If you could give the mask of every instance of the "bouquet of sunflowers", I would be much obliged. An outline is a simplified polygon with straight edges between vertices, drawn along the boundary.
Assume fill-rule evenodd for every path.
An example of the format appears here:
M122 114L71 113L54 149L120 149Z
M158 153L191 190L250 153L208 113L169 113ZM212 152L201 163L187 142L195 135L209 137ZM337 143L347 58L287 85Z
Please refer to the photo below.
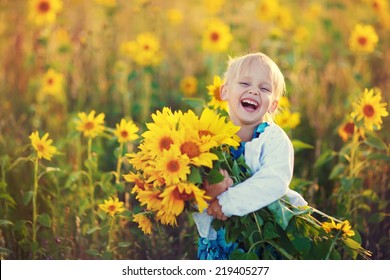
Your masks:
M126 181L134 183L132 191L144 211L135 214L133 219L145 233L151 234L153 221L166 225L177 226L177 218L187 210L201 212L208 207L207 196L201 187L205 179L211 184L219 182L224 178L219 172L221 168L227 170L235 183L241 182L249 177L251 173L242 155L237 159L231 156L230 149L238 147L240 140L236 134L239 128L222 116L207 108L203 110L199 117L192 111L184 112L178 111L172 112L168 107L152 115L153 123L147 123L147 131L142 134L143 139L139 146L139 151L127 156L135 170L124 176ZM348 221L340 221L310 206L295 207L286 199L282 198L265 207L242 217L234 216L223 222L218 220L213 221L213 228L225 227L226 233L226 240L240 243L240 247L231 254L232 259L269 259L346 259L369 258L371 253L363 248L358 232L353 231Z
M145 206L146 211L138 214L137 218L143 221L140 225L144 232L150 232L151 224L145 219L152 219L162 224L176 226L178 217L187 208L192 208L202 212L208 205L206 201L208 199L201 187L204 179L214 182L220 180L222 175L218 171L216 162L220 159L221 151L231 146L236 148L239 144L239 138L235 135L239 128L210 109L205 109L199 118L191 109L185 113L178 111L173 112L165 107L162 112L158 111L152 116L154 122L146 124L148 130L142 134L143 140L139 146L139 152L132 154L128 154L129 161L136 170L124 176L125 180L134 183L132 191L141 206ZM145 216L140 219L140 215Z

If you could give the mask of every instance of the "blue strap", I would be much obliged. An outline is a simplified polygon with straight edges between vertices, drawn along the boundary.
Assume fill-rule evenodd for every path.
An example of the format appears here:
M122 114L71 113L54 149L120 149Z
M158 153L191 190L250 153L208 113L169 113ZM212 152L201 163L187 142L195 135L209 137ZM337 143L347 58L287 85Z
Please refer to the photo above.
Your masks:
M245 151L244 147L246 142L241 142L239 147L236 149L235 149L231 147L230 150L231 153L235 159L237 159L242 155L244 155ZM258 138L260 134L264 132L265 128L269 126L270 125L266 122L263 122L258 125L254 131L252 138L253 139Z

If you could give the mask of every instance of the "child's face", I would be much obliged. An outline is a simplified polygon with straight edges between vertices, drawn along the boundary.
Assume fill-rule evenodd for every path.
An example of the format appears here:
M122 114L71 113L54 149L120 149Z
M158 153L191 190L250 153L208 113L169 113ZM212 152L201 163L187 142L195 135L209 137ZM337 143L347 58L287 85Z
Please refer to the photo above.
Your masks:
M274 98L273 90L274 90L269 67L262 63L252 59L247 68L242 70L233 80L227 81L221 90L221 99L228 101L230 119L238 126L254 126L264 121L264 115L268 112L272 112L276 109L278 102Z

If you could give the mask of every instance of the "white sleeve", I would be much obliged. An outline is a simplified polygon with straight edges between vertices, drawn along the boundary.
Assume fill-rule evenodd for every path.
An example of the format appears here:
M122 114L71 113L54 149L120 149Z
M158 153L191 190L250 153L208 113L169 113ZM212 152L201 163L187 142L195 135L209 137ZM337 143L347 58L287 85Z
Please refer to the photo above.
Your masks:
M293 173L294 152L291 142L284 133L279 133L276 129L263 143L252 141L247 149L248 142L245 148L245 152L246 162L257 161L258 167L256 172L249 178L243 182L236 185L218 196L219 203L222 207L223 213L227 216L237 215L242 216L265 207L274 201L284 196L287 192ZM256 154L256 149L261 149L259 150Z

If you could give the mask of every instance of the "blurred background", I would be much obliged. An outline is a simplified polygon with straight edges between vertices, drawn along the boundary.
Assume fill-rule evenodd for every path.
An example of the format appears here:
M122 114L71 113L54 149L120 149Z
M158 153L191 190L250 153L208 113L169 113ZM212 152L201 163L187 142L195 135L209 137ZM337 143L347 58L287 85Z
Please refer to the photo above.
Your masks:
M345 181L345 158L340 151L348 150L348 135L343 138L339 131L365 88L381 93L383 102L390 101L390 9L388 0L308 0L286 1L244 0L240 1L222 0L165 1L161 0L0 0L0 140L1 192L0 257L10 259L32 259L32 251L47 259L80 259L103 258L130 259L196 259L196 231L190 216L182 220L176 228L166 227L146 237L135 224L124 219L119 221L116 230L117 248L109 254L102 254L104 230L94 231L88 224L89 208L94 207L86 202L85 180L80 175L85 168L86 140L76 131L74 122L78 113L93 111L105 114L105 126L113 128L123 118L132 119L142 132L152 113L167 106L175 110L197 109L211 100L206 86L213 85L214 77L223 75L228 58L251 52L264 52L278 64L285 76L290 110L299 114L299 122L285 129L291 137L309 145L297 149L292 187L301 192L310 204L327 213L349 221L360 233L364 247L372 251L374 259L390 259L389 180L389 117L385 118L368 145L362 144L359 156L364 164L351 180ZM116 192L124 200L131 200L128 195L132 185L126 182L113 182L108 174L117 167L117 141L108 134L93 141L93 148L98 164L94 171L95 195L98 202L106 198L106 194ZM40 169L48 171L39 181L38 206L40 215L37 243L31 242L31 191L33 187L33 169L29 136L35 130L49 134L59 152L51 161L42 161ZM127 153L134 150L138 142L125 145ZM122 168L124 174L129 172L130 166L124 162Z

